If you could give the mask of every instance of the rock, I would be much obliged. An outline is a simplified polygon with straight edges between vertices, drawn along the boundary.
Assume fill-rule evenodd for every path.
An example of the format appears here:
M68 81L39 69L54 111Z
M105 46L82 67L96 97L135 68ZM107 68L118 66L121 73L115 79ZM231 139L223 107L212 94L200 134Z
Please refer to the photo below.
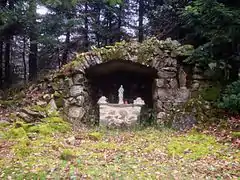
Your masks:
M203 72L202 69L198 68L200 67L195 66L193 69L193 73L198 74L202 73Z
M160 87L157 91L157 96L159 100L163 102L170 101L175 98L172 96L172 90L170 89L160 89Z
M65 89L64 85L65 87L65 83L63 78L60 78L58 81L58 89L56 90L64 90Z
M75 85L71 87L70 90L70 96L75 97L76 97L84 93L84 89L83 86L79 85Z
M195 82L191 85L191 89L194 91L198 90L200 86L200 83L199 82Z
M68 113L68 117L73 118L75 118L82 119L85 114L86 113L84 108L82 107L72 106L70 107L69 108Z
M70 137L66 139L66 143L70 145L74 145L76 140L74 136Z
M76 99L77 103L76 101L76 105L81 106L85 105L84 104L85 99L84 96L78 96Z
M36 105L43 107L47 105L47 102L45 101L39 101L35 103L37 104Z
M182 66L181 66L178 73L179 75L178 76L180 89L182 87L186 87L187 83L187 75Z
M170 72L177 72L177 68L175 67L165 67L163 68L162 69L162 70Z
M160 88L164 88L164 87L166 83L165 84L165 79L156 79L156 86Z
M17 117L18 117L24 120L25 122L30 123L35 121L34 118L27 114L23 112L18 112L16 113Z
M197 122L196 118L192 115L188 114L178 114L174 116L172 124L172 128L173 128L180 131L188 130L194 127Z
M194 74L192 78L192 79L197 80L204 80L204 77L198 74Z
M71 77L68 77L68 86L70 87L74 85L73 80Z
M51 95L49 94L44 94L43 97L43 99L48 101L49 100L51 99Z
M49 106L48 113L50 113L50 114L54 112L54 111L58 111L56 110L58 109L54 99L51 99L49 103L48 104Z
M73 83L76 85L81 85L85 80L84 75L79 73L77 75L76 73L73 77Z
M45 117L43 113L39 112L33 111L27 108L24 108L20 111L23 112L25 114L26 114L31 117L36 118L44 118Z
M175 89L179 88L178 87L178 83L177 79L170 79L169 86L170 84L170 88Z
M159 112L163 110L163 105L162 101L158 100L157 99L156 108L158 112Z
M157 115L157 119L162 119L166 117L166 113L164 112L159 112Z
M172 72L160 70L161 71L157 71L159 72L157 73L159 78L162 79L160 78L166 79L175 78L176 76L176 72Z
M69 98L68 99L69 105L75 105L77 102L76 98L71 97Z
M186 102L190 97L190 90L185 88L181 88L177 90L177 93L175 98L175 102L179 102L177 103L181 102L179 103Z
M166 58L165 61L164 67L177 67L177 60L169 57L170 58Z
M83 64L80 62L79 62L75 64L72 69L74 71L72 72L79 73L85 73L85 69Z
M171 102L164 102L163 105L164 110L167 111L171 110L173 105L173 103Z

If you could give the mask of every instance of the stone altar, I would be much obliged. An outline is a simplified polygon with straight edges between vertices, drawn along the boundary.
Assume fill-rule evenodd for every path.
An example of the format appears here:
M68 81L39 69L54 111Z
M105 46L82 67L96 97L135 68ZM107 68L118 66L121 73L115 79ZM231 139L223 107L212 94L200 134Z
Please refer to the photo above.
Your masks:
M117 104L108 103L106 97L104 96L101 97L98 102L99 108L99 122L100 126L111 127L131 127L137 124L140 117L142 106L146 105L145 104L145 102L139 97L135 99L133 104L124 104L123 99L123 94L124 90L122 85L119 90L119 94L118 95L119 99L119 103Z

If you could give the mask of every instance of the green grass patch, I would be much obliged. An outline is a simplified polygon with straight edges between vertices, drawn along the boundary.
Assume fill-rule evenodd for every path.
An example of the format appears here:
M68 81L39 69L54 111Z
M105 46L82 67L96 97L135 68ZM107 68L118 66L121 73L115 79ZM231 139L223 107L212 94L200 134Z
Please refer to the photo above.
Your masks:
M226 147L221 144L217 143L215 138L211 136L203 134L195 133L185 135L181 136L172 138L168 145L167 146L168 153L172 156L179 156L184 158L196 160L197 159L203 158L209 155L219 155L219 153Z

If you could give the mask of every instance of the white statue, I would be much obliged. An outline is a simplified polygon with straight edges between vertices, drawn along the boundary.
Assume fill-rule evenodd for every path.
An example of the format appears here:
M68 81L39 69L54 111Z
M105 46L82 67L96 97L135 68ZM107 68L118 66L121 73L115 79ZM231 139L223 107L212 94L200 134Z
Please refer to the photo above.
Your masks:
M122 85L121 85L118 91L118 94L119 100L118 104L124 104L123 98L124 90Z

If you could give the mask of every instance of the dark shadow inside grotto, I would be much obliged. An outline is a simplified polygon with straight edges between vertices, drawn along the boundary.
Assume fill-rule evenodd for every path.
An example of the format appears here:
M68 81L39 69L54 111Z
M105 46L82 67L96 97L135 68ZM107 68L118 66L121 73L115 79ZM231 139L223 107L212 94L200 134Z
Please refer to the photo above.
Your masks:
M152 108L153 104L153 85L154 80L157 76L157 70L153 68L133 62L129 61L117 60L113 60L108 62L93 66L86 70L86 75L89 81L91 88L91 95L96 103L101 96L106 96L109 103L118 103L118 90L122 84L123 85L124 91L124 101L130 104L138 97L140 97L144 100L147 107Z

